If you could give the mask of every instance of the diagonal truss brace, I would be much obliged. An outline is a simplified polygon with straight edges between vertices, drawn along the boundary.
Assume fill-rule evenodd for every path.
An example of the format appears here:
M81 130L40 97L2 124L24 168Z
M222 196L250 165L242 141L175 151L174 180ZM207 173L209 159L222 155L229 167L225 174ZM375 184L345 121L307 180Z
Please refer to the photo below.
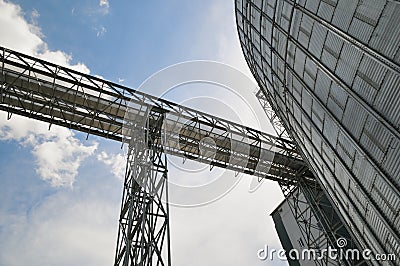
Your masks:
M145 105L166 114L165 119L165 127L170 131L167 143L158 142L157 147L167 153L175 156L192 159L208 164L212 167L217 166L238 172L242 172L259 177L288 183L292 182L293 174L305 165L295 147L294 143L283 138L279 138L232 122L143 93L115 83L82 73L4 48L0 47L0 110L47 122L83 132L123 142L126 113L134 119L143 119L144 112L137 107ZM205 136L215 140L217 152L206 152L202 154L202 150L198 148ZM208 149L207 145L203 145L203 150Z

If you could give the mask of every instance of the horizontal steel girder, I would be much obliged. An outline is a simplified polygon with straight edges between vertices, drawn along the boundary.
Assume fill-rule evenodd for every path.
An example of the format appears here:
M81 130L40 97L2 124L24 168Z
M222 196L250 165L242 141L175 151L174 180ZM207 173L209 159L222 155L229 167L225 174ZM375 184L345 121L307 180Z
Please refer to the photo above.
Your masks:
M13 113L88 133L119 141L129 138L129 126L137 121L141 121L149 109L164 114L163 133L154 145L167 154L195 160L215 166L224 168L286 183L295 182L295 177L299 172L304 173L305 164L296 150L295 144L288 140L280 138L189 108L92 76L88 75L4 48L0 47L1 72L0 77L0 109L9 113ZM207 145L202 142L206 137L212 139L213 145ZM313 180L312 173L305 175Z

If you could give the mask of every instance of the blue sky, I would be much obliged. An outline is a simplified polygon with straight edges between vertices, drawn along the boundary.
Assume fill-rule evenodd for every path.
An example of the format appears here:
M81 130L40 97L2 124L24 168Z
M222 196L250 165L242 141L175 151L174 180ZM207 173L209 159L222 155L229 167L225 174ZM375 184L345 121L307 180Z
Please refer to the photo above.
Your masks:
M124 158L119 143L92 136L85 140L87 135L54 126L48 131L49 125L15 116L8 122L5 113L0 113L0 233L0 265L20 265L28 263L32 265L111 265L114 256L118 217L121 195ZM0 27L0 45L37 56L135 88L139 87L149 76L166 67L183 61L196 60L213 60L229 64L248 74L248 70L239 46L234 22L233 1L224 0L192 1L57 1L52 0L32 1L0 1L0 23L6 26ZM171 208L172 253L174 265L286 265L282 262L258 261L256 252L266 244L277 249L280 245L269 214L282 198L276 183L266 182L254 193L248 193L250 178L245 176L238 186L222 199L206 206L194 208ZM218 106L204 106L195 101L193 97L209 97L222 100L221 91L195 86L190 88L182 88L170 94L171 100L184 101L218 115ZM175 169L171 173L186 179L187 174ZM236 105L226 97L226 106ZM225 173L233 178L235 173ZM198 178L208 174L208 170Z
M217 60L216 54L220 52L221 46L216 35L222 32L232 33L236 30L232 25L233 15L227 22L225 14L219 14L220 9L233 9L232 1L216 2L211 0L199 1L146 1L141 3L126 1L119 1L111 2L107 10L98 6L98 1L61 1L43 0L41 1L14 1L22 6L27 20L32 21L32 11L36 10L41 15L34 19L41 29L50 50L61 50L73 56L72 62L83 62L90 67L92 73L99 74L110 80L125 79L128 86L138 86L147 77L157 71L172 64L188 60L203 59Z

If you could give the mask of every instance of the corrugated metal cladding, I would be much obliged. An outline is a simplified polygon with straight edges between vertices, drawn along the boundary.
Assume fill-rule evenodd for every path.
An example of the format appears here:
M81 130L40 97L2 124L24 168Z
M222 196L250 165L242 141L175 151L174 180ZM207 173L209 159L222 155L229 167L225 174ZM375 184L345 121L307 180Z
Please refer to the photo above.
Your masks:
M364 248L369 248L378 253L391 253L400 254L400 131L400 5L394 1L376 0L307 0L236 0L236 10L239 36L246 59L255 77L264 91L272 100L271 104L315 171L341 213L344 219Z

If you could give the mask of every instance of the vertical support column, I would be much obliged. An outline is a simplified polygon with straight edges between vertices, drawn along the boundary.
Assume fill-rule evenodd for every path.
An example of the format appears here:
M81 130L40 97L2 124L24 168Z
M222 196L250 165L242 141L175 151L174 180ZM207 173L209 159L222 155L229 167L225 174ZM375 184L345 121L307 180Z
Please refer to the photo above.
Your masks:
M150 110L144 123L137 123L132 126L131 137L129 141L128 155L123 194L119 224L119 228L116 252L114 265L121 265L125 266L132 265L170 265L170 250L168 210L167 171L167 164L166 157L160 144L162 123L165 114Z

